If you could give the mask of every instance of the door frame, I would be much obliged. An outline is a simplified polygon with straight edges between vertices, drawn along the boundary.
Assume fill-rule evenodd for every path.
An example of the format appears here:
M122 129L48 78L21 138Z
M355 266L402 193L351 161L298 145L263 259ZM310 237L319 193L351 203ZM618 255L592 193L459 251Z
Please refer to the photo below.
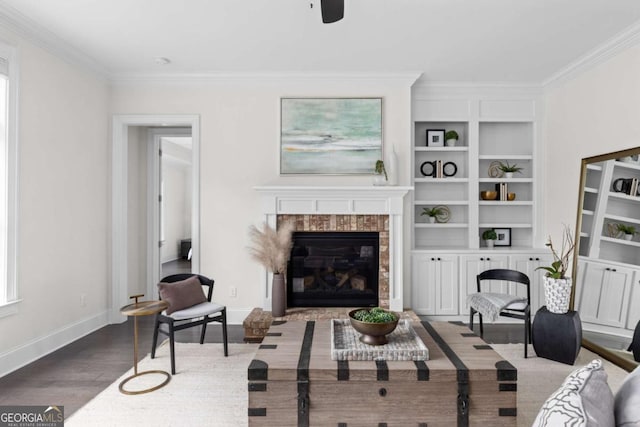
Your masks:
M160 256L161 254L159 245L160 237L160 203L158 198L160 183L160 179L161 169L160 164L161 160L158 154L160 147L160 139L166 137L192 137L192 130L185 127L180 128L168 127L156 127L148 129L148 146L152 149L148 151L147 162L147 220L152 219L147 224L147 289L146 294L151 300L156 294L157 290L156 285L161 279L160 275L162 262ZM191 164L194 161L192 152ZM192 189L192 198L194 192Z
M133 126L172 127L191 127L192 139L192 242L192 273L199 273L200 267L200 115L173 115L114 115L112 121L112 174L111 187L112 210L111 233L111 285L109 315L109 323L123 323L127 318L119 312L121 307L129 303L129 296L127 292L128 251L127 242L128 229L127 216L128 204L127 197L128 175L128 127ZM147 295L146 299L154 299L156 295Z

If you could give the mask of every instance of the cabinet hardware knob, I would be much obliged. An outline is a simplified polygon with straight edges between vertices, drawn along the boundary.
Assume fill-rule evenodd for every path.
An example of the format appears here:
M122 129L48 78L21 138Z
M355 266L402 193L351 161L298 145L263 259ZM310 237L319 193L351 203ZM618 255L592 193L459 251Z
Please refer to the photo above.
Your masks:
M487 262L488 261L492 260L490 258L486 258Z
M530 256L529 261L533 261L533 257L532 259Z
M484 258L482 257L479 259L482 261L484 261Z
M538 257L536 257L535 260L538 261L541 259Z
M434 259L432 256L431 261L435 261L435 257Z
M610 271L610 268L606 267L605 269L606 271Z
M612 269L613 273L614 272L618 271L616 269Z
M440 261L441 261L441 258L438 257L437 260Z

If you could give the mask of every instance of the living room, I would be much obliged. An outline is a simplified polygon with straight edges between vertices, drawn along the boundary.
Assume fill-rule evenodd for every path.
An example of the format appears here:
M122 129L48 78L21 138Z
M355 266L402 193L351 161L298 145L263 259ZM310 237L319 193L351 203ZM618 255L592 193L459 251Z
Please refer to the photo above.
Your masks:
M141 254L127 254L122 238L140 232L117 221L128 212L113 193L124 186L113 151L115 118L135 119L134 126L161 126L165 119L177 119L168 125L195 124L194 145L198 167L198 235L193 236L194 270L216 279L215 300L226 305L229 324L240 325L255 307L270 309L268 275L249 255L248 227L266 220L259 187L372 187L372 174L351 176L284 176L280 174L280 119L282 98L382 98L383 159L397 153L396 186L415 187L417 145L425 145L424 135L416 135L417 103L437 101L442 109L460 102L477 109L481 101L526 102L534 133L536 175L530 246L543 253L547 235L559 240L565 223L575 228L582 158L638 146L638 100L640 6L636 2L572 1L561 5L531 2L516 6L502 0L483 5L468 2L404 2L396 8L381 1L350 1L345 4L345 18L333 24L322 24L320 2L223 2L212 6L199 1L194 7L146 1L85 4L79 1L0 1L0 42L16 49L19 69L17 190L14 259L17 302L0 307L0 376L4 376L45 355L107 325L126 321L119 311L131 295L127 263ZM415 211L410 191L403 205L401 264L395 266L396 284L405 283L395 301L402 308L416 308L412 288ZM461 118L456 109L426 121L458 122ZM156 64L156 57L168 57L169 64ZM469 123L480 113L468 109ZM483 244L474 230L476 249ZM143 285L147 299L151 281Z

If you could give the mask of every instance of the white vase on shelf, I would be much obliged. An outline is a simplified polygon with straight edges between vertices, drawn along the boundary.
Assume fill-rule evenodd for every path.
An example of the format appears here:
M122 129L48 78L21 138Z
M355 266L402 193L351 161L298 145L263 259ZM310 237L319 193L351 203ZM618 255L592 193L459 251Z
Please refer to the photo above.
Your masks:
M387 171L388 177L388 185L397 185L398 181L398 159L395 150L395 146L391 144L391 150L388 155L387 161L385 162L385 166Z

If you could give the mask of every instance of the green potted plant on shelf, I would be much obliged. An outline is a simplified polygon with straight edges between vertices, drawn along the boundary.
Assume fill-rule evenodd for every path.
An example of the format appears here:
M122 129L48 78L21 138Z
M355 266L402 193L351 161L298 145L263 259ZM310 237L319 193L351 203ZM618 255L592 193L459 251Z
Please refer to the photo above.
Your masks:
M635 226L631 225L620 224L616 224L617 232L618 230L618 235L623 237L626 240L632 240L635 234L639 234L638 233Z
M384 164L384 160L377 160L375 164L374 173L374 178L373 185L386 185L388 181L388 176Z
M457 141L458 141L459 137L458 133L454 130L450 130L445 133L445 142L446 146L455 146Z
M505 163L501 162L499 162L499 167L498 165L499 170L503 172L505 177L508 178L512 178L514 173L522 173L522 167L518 167L517 164L512 165L511 166L507 160Z
M439 215L443 215L444 211L442 207L438 206L431 208L423 208L423 213L422 211L421 216L428 216L428 219L430 223L434 223Z
M572 262L572 257L575 247L575 242L571 231L567 225L564 225L563 232L562 244L559 252L555 248L550 237L545 245L551 250L553 257L553 263L549 266L543 266L536 268L546 270L544 278L544 287L545 299L547 310L553 313L562 314L568 312L572 284L571 277L567 277L567 272Z
M482 235L482 239L485 240L486 246L489 248L493 248L495 240L497 240L497 234L495 230L493 229L488 229L484 231Z

